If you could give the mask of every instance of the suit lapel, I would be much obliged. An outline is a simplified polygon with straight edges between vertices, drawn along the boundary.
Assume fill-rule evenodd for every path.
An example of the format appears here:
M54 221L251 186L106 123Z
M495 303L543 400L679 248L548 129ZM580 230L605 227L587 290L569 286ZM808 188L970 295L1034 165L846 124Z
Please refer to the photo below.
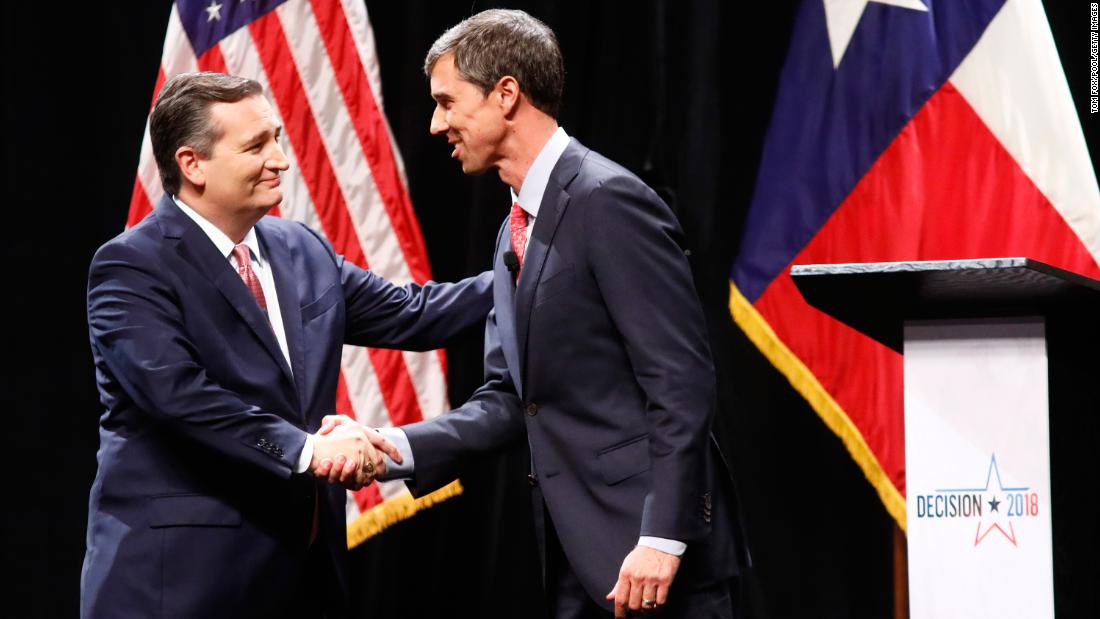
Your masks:
M294 285L295 277L290 250L282 231L274 226L270 226L261 220L256 227L259 239L272 270L272 275L278 297L283 327L293 368L292 376L288 376L296 387L296 391L301 399L307 392L305 388L307 381L303 342L303 331L300 306L301 301ZM309 410L303 406L300 410Z
M588 150L575 140L571 140L551 173L539 210L539 214L532 229L516 294L516 332L521 368L526 366L528 332L533 302L545 261L562 217L571 199L567 189L579 170L580 165Z
M294 384L293 376L279 347L273 330L267 318L236 271L232 267L227 257L222 255L202 230L177 207L166 194L156 209L158 220L166 237L178 239L177 249L183 261L193 266L209 280L249 327L287 378L290 385ZM296 295L288 294L285 304L296 305ZM284 306L282 292L277 283L277 291L280 296L280 306ZM279 278L276 271L276 283Z
M503 256L511 247L507 218L498 236L496 254L494 260L494 300L495 318L498 334L508 369L517 392L522 397L523 392L522 379L519 363L519 354L516 335L515 308L516 291L513 277L505 265Z
M534 297L548 251L562 214L569 202L569 195L561 188L552 189L552 182L547 188L539 214L532 229L532 235L529 241L516 293L516 332L521 363L525 366L526 358L527 337Z

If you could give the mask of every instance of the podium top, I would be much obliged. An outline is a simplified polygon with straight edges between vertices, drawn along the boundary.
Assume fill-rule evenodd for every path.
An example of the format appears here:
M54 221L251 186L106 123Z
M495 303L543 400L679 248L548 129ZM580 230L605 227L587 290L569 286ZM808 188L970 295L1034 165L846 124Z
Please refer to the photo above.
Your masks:
M810 304L895 350L901 351L902 322L909 320L1025 316L1043 316L1060 309L1076 306L1100 306L1100 282L1029 258L1012 257L966 260L797 265L791 268L792 279Z

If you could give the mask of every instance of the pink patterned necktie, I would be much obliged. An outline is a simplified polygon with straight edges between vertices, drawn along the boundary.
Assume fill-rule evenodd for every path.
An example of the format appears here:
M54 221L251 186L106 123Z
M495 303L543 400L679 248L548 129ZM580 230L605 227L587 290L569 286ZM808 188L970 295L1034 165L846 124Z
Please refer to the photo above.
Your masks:
M247 245L243 244L238 244L233 249L233 253L236 258L238 267L238 272L243 281L250 291L262 310L267 311L267 306L266 299L259 280L251 265L250 255L250 251Z
M511 208L510 215L510 228L512 248L517 257L519 267L516 274L517 281L522 268L524 256L526 247L528 216L518 203L514 203Z

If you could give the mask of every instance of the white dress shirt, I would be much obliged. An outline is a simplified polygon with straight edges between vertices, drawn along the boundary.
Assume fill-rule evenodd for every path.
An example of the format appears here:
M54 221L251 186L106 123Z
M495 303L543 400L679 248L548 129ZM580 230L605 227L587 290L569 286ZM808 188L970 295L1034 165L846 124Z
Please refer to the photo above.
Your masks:
M269 264L264 259L254 227L247 232L242 242L250 249L251 268L259 280L265 299L269 321L281 351L289 368L293 371L277 293L272 271ZM196 223L237 272L239 266L233 251L236 243L215 225L186 204L177 196L173 196L174 203L191 219ZM308 434L306 442L295 471L299 473L306 471L312 459L313 447L313 436Z
M537 217L541 204L551 173L570 141L570 137L566 133L563 128L558 127L536 157L528 171L518 196L513 189L509 189L513 203L518 203L528 216L528 221L526 229L526 244L524 248L524 256L530 241L532 228Z
M512 202L517 203L528 215L526 242L524 249L524 256L530 242L532 229L538 215L542 200L553 170L571 140L562 127L558 127L536 157L528 171L518 195L510 188ZM401 465L397 465L387 458L387 477L411 477L414 470L411 448L403 431L391 427L378 430L397 447L405 460ZM686 544L681 541L649 536L640 536L638 545L652 548L670 554L678 556L682 555L686 549Z

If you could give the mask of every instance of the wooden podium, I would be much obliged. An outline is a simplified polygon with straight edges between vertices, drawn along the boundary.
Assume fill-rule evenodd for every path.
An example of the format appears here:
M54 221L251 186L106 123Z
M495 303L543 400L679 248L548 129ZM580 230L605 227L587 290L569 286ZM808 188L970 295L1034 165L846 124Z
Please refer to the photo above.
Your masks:
M904 356L906 479L910 614L913 619L956 617L1100 617L1100 323L1100 282L1023 257L976 260L808 265L792 266L791 276L808 303Z

